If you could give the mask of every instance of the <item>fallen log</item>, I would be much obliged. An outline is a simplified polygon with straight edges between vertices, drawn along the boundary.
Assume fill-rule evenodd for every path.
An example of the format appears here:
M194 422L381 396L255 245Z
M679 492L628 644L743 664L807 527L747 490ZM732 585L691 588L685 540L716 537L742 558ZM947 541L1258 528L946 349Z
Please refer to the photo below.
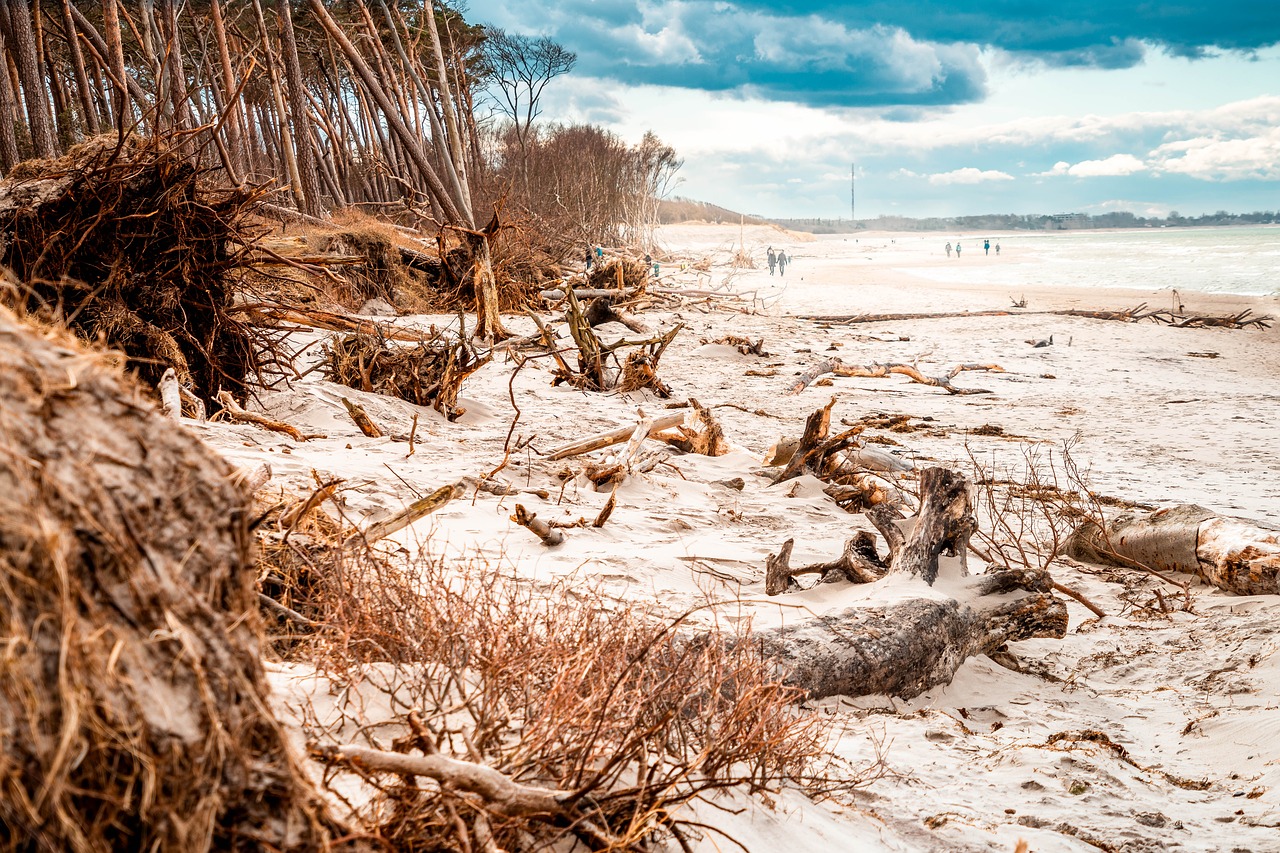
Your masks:
M824 315L820 314L798 315L800 319L806 319L829 325L849 325L867 323L980 317L1027 316L1061 316L1124 322L1131 323L1148 320L1178 328L1215 327L1242 329L1252 326L1265 330L1274 319L1268 315L1252 316L1252 311L1247 309L1237 314L1225 315L1192 315L1164 310L1149 310L1146 302L1129 309L1114 310L1066 309L1039 311L1018 311L998 310L967 312L938 312Z
M811 697L881 694L910 699L935 686L949 683L957 670L969 657L994 652L1009 641L1034 638L1059 638L1065 635L1069 618L1065 604L1053 596L1048 573L1008 570L967 578L955 597L922 597L887 607L852 608L754 634L750 639L777 663L786 684L803 689ZM1025 590L1024 596L1008 595Z
M1280 594L1280 526L1266 522L1222 515L1197 505L1181 505L1173 508L1147 513L1126 512L1101 525L1091 521L1080 526L1065 543L1064 552L1073 559L1099 564L1196 575L1206 582L1228 592L1241 595Z
M413 502L404 509L381 521L371 524L367 529L354 531L348 535L344 543L344 547L349 547L362 540L367 545L371 545L390 535L403 529L429 514L443 507L458 494L458 489L452 485L446 485L428 495Z

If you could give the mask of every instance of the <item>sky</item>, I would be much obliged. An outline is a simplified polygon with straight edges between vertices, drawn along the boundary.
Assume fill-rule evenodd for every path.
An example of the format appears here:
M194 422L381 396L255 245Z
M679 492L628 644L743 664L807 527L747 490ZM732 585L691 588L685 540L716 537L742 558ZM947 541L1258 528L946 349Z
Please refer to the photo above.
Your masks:
M470 0L467 19L525 35L548 35L579 56L575 70L553 82L545 91L543 120L599 123L633 143L650 129L685 159L673 194L772 217L851 217L850 170L856 168L856 217L1131 211L1145 217L1280 209L1280 6L1273 0L991 0L981 3L928 0L521 0Z

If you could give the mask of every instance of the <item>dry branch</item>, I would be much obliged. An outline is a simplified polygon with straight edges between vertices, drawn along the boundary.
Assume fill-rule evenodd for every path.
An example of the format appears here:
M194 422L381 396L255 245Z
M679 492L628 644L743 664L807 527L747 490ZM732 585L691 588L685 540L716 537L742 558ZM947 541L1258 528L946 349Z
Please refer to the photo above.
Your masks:
M521 504L516 504L515 513L509 518L513 522L529 530L540 538L544 545L553 546L561 544L564 540L564 535L559 528L553 527L546 522L537 518L536 514L530 512Z
M261 414L245 410L231 395L229 391L223 390L218 393L216 400L222 405L222 414L230 420L260 426L268 430L288 435L296 441L305 441L310 438L322 438L326 436L315 434L305 434L293 426Z
M881 378L896 374L908 376L913 382L933 387L939 387L954 395L986 394L992 392L982 389L960 388L953 385L951 380L964 371L1004 372L1004 368L994 364L963 364L955 366L944 376L935 377L924 375L916 366L899 363L875 363L863 366L846 364L834 357L818 363L804 372L790 388L790 394L798 393L820 376L828 373L844 377Z
M431 406L451 420L455 420L466 412L457 403L463 381L490 361L491 356L480 356L466 339L441 332L431 339L410 347L391 343L373 335L354 334L333 340L326 345L325 368L326 378L359 390L397 397L417 405Z
M353 402L346 397L342 397L342 402L353 421L365 436L377 438L383 437L384 433L372 420L362 406Z

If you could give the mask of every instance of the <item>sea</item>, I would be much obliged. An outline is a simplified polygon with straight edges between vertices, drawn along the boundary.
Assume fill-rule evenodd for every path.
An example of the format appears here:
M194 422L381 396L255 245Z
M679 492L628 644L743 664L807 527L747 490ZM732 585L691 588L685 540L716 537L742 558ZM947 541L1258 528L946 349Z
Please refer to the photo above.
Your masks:
M1175 288L1179 290L1247 295L1280 295L1280 226L1237 227L1165 228L1099 231L1005 232L990 235L994 249L984 258L982 244L986 235L971 233L948 238L953 244L958 241L964 246L961 262L900 269L933 281L952 283L985 283L1015 287L1054 286L1125 288L1148 290ZM996 263L994 245L998 240L1002 251ZM985 261L979 264L965 264L970 257ZM946 235L929 237L935 241L947 241Z

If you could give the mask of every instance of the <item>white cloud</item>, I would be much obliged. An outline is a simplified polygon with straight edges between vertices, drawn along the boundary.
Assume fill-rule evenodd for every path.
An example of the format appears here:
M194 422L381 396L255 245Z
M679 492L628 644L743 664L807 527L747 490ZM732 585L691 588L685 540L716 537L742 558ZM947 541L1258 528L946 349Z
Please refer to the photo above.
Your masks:
M1130 154L1115 154L1105 159L1099 160L1085 160L1070 166L1065 173L1075 177L1110 177L1130 175L1147 170L1147 164ZM1062 164L1055 164L1053 174L1063 174L1057 170Z
M975 184L993 181L1007 181L1014 180L1013 176L999 170L981 170L971 167L966 167L949 172L930 175L928 179L930 184L937 185L966 184Z
M1244 138L1228 139L1201 137L1171 142L1160 146L1151 153L1161 170L1210 181L1255 180L1280 181L1280 128L1272 127L1267 133Z

